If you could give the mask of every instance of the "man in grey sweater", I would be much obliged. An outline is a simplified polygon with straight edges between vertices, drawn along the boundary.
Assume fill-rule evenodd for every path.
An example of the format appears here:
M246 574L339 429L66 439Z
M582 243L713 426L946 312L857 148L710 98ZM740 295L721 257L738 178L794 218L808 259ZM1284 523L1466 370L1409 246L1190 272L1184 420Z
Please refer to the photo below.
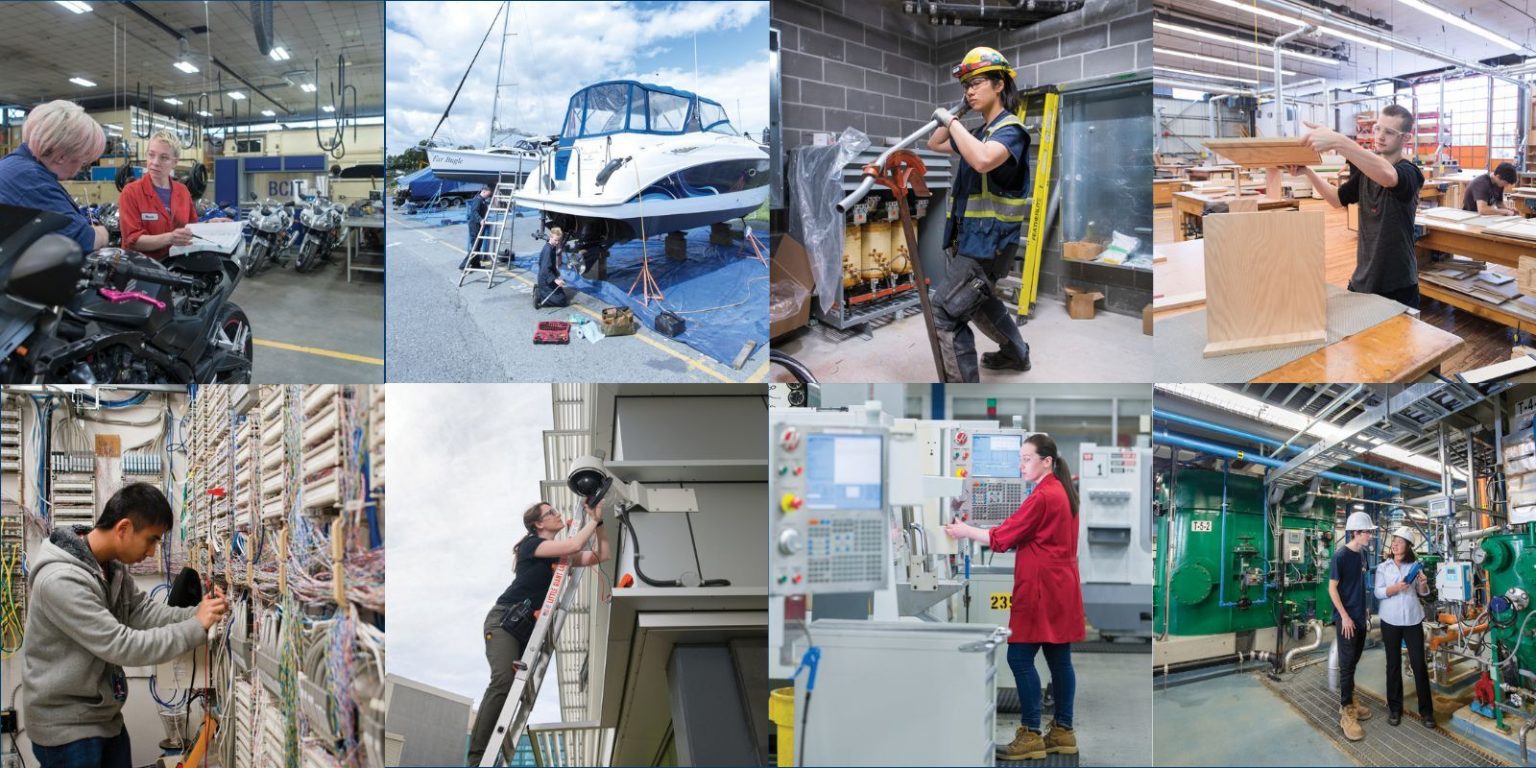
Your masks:
M121 710L128 694L124 666L148 666L166 662L205 643L207 629L225 617L227 606L221 590L206 596L197 607L175 608L153 600L137 588L126 566L153 556L158 543L174 523L171 507L159 489L144 483L126 485L110 498L94 528L57 529L40 547L30 572L30 601L23 647L23 720L42 768L85 766L131 766L131 747Z

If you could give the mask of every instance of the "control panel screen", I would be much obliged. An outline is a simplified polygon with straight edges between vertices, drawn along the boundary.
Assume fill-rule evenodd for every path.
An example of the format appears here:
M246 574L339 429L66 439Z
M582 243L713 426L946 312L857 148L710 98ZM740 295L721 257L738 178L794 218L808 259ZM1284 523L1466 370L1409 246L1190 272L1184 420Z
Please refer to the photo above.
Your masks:
M811 434L807 437L805 499L809 509L835 510L880 509L882 504L883 456L883 438L878 434Z
M1022 435L998 434L987 434L983 433L974 435L971 448L972 458L971 475L979 477L1002 478L1017 478L1021 477L1020 466L1020 455L1023 439Z

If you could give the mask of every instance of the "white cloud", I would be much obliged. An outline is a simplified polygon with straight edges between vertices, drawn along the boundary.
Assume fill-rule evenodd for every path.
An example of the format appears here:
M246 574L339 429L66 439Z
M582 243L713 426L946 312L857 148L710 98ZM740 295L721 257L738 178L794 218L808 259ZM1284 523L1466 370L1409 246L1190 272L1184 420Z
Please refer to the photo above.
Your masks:
M600 80L635 77L687 89L694 85L692 61L696 33L702 50L710 33L741 28L766 15L768 3L762 0L725 2L689 2L658 6L616 2L548 3L513 3L501 81L517 86L503 89L500 125L538 133L557 133L571 93ZM388 3L386 38L388 65L387 147L394 154L431 135L500 5L495 3ZM768 124L768 62L766 33L760 47L727 60L710 60L701 49L698 84L700 95L722 101L738 130L759 131ZM470 145L482 145L489 133L503 25L498 22L464 85L439 137Z
M395 385L389 387L387 447L389 462L387 557L388 672L471 697L478 703L490 676L481 631L485 614L512 579L512 548L523 533L520 515L538 496L543 473L542 431L553 427L548 385ZM530 722L557 722L561 720L553 671L541 693Z

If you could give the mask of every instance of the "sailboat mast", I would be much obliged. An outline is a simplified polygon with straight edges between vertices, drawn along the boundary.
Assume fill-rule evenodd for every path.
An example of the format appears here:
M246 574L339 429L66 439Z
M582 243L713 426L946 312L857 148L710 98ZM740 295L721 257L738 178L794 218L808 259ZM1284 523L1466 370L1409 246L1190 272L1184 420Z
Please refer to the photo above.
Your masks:
M508 26L510 15L510 0L506 0L503 6L503 36L501 42L495 90L493 96L493 111L488 138L486 144L487 149L493 146L497 135L497 120L499 113L499 99L502 86L502 78L505 59L505 49L508 32Z

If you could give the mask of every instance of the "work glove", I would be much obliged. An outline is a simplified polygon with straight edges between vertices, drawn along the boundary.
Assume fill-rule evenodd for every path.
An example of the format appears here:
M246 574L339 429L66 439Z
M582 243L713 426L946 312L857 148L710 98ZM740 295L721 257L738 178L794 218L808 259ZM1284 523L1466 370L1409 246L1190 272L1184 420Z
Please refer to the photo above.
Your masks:
M932 115L934 119L938 122L941 127L949 128L950 124L955 118L953 114L946 107L940 107L935 109Z

